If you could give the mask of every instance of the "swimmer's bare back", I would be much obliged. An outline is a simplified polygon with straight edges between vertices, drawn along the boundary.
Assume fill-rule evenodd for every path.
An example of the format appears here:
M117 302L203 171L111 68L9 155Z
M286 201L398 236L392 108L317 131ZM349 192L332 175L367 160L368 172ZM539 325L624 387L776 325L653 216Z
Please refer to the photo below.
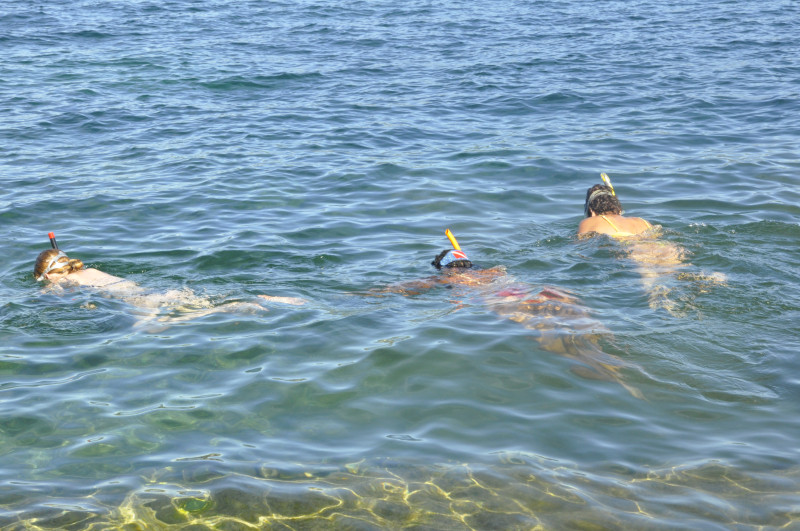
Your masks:
M73 272L66 277L64 281L82 286L97 288L109 292L131 294L142 291L142 288L132 281L117 277L93 268L88 268Z

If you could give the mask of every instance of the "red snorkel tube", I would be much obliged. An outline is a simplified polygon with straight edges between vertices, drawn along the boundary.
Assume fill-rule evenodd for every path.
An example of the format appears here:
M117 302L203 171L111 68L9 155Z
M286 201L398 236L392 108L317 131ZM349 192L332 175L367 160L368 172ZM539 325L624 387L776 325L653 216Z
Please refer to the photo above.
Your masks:
M54 232L49 232L48 234L52 247L52 248L57 250L59 249L55 238Z

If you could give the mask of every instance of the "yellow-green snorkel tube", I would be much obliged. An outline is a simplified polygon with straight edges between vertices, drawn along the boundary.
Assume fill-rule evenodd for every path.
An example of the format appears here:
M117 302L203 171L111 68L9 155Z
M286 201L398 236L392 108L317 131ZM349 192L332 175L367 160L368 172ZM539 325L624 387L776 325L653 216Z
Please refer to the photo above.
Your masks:
M606 173L601 173L601 179L611 190L613 196L615 196L616 195L613 186L609 177Z

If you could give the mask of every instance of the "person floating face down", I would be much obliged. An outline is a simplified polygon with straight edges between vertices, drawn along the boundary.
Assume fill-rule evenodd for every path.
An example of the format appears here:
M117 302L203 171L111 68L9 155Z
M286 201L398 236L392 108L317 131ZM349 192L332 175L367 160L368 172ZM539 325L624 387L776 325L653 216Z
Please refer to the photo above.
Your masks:
M577 233L580 237L603 234L616 238L623 246L624 255L635 263L652 309L664 308L674 316L682 315L678 303L672 299L672 278L679 278L704 282L723 283L726 277L716 272L711 275L683 274L682 269L690 265L686 260L688 254L684 248L667 240L662 240L657 237L661 235L658 225L653 231L651 224L642 218L626 217L622 215L622 207L607 175L603 173L601 177L605 184L594 185L587 190L584 212L586 217L580 222Z
M653 227L649 222L641 218L623 216L622 206L607 175L603 173L601 176L606 184L598 184L590 187L587 191L584 209L585 218L580 222L577 233L579 235L593 233L605 234L614 237L629 237L643 233Z
M38 254L34 267L33 276L38 281L46 280L56 284L66 282L76 285L101 288L112 291L129 291L136 287L135 283L103 272L93 268L85 268L82 260L69 258L65 252L59 249L48 249Z
M267 311L261 305L249 302L231 301L213 302L207 298L198 296L188 288L158 292L147 290L132 281L103 272L94 268L86 268L81 260L71 258L62 250L58 249L51 232L51 241L54 248L43 251L38 255L34 266L33 275L37 282L47 281L58 290L64 287L80 287L95 288L98 292L110 297L122 299L137 308L138 325L155 320L162 322L178 322L218 312L244 312ZM306 303L303 299L262 295L257 295L264 300L283 304L300 305ZM171 312L178 312L178 315L164 315L164 311Z
M528 329L534 331L534 337L543 349L578 361L580 365L573 368L574 372L584 377L615 381L619 383L637 398L642 398L641 392L624 381L620 372L622 368L631 366L616 356L604 353L599 344L601 338L609 339L611 335L604 327L590 316L587 308L581 304L578 298L558 288L548 287L538 290L507 275L505 266L496 266L489 269L479 269L460 248L454 238L450 238L456 248L442 250L430 263L439 271L439 275L427 279L409 282L383 290L408 295L414 295L441 285L463 288L454 294L458 298L476 298L498 315L521 324Z

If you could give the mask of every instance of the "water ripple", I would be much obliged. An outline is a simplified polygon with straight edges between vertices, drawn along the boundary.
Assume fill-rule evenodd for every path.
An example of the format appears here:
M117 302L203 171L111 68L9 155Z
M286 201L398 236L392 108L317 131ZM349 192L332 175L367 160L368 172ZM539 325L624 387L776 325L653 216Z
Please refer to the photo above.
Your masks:
M0 426L0 450L7 464L0 476L0 528L59 528L314 525L446 528L669 528L792 527L798 497L796 461L796 363L798 198L796 4L782 0L657 5L650 0L598 4L497 2L490 5L417 2L184 2L40 4L11 0L0 19L0 108L4 193L0 198L4 259L0 284L0 387L6 408ZM580 319L503 315L481 293L443 287L403 294L397 286L436 275L430 260L448 244L443 229L450 227L477 266L503 266L526 294L550 286L574 292L599 331L594 359L544 348L535 322L572 341L585 341ZM178 289L215 308L227 302L259 305L260 310L192 315L168 306L142 327L142 307L88 290L46 291L33 281L30 270L54 230L63 249L102 270L128 278L165 302ZM661 244L679 246L684 259L679 271L648 271L635 261L623 241L575 238L585 192L603 170L611 175L626 211L658 224ZM263 301L262 294L304 298L303 307Z

